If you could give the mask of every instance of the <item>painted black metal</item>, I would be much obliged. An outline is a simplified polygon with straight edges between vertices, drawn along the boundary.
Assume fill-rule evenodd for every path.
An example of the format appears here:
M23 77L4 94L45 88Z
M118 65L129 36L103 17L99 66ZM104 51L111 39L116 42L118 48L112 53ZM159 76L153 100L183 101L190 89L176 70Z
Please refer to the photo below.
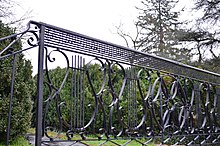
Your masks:
M45 36L45 45L49 47L58 48L75 52L91 56L107 59L127 64L137 65L142 67L151 68L157 70L164 71L168 73L176 74L177 75L190 77L198 80L212 82L214 83L217 82L219 83L220 81L218 81L219 74L218 74L197 68L183 64L182 63L148 54L135 50L127 48L107 42L103 41L93 38L80 34L43 23L40 24L46 25Z
M72 142L72 144L81 143L87 145L85 141L98 140L103 140L102 145L106 143L112 143L116 145L122 145L117 143L116 139L121 139L125 140L123 146L135 141L143 146L155 141L161 144L184 145L197 145L220 144L220 102L219 98L220 92L219 86L220 82L220 75L219 74L189 66L181 63L148 54L103 41L70 31L43 23L30 21L26 31L6 37L0 38L0 42L6 39L15 38L15 41L9 43L0 53L0 60L20 53L33 48L39 47L38 57L37 120L35 145L48 144L52 142ZM63 76L60 80L59 85L54 81L50 71L50 65L61 59L65 68ZM25 48L21 51L14 52L10 54L5 54L12 44L27 34L31 34L27 40L27 43L30 47ZM63 91L66 85L70 86L68 97L63 97ZM57 120L54 124L49 121L49 114L53 113ZM65 136L66 140L59 139L60 134ZM99 68L94 75L94 69L96 65ZM55 136L51 135L50 131L56 132ZM88 134L93 134L93 138L89 138ZM76 140L75 138L76 134L81 137ZM13 85L11 88L11 95L13 95ZM9 112L8 120L10 124L10 112ZM47 96L43 93L47 89ZM12 68L12 74L16 71ZM44 135L47 139L41 139ZM8 109L12 111L12 106ZM7 130L10 131L10 125Z
M36 133L35 142L35 146L40 146L41 144L43 133L43 128L42 124L43 118L43 82L44 78L43 71L44 53L44 40L45 26L41 25L37 27L41 28L40 29L39 40L38 44L39 43L38 60L38 64L37 87L37 106L36 116L37 114L36 121L36 130L35 128ZM38 38L37 36L36 38Z
M16 55L13 56L12 68L11 83L10 98L9 108L8 117L7 133L6 146L7 146L9 145L10 135L11 119L12 108L14 107L12 107L13 101L12 101L14 94L14 83L15 79L16 65Z

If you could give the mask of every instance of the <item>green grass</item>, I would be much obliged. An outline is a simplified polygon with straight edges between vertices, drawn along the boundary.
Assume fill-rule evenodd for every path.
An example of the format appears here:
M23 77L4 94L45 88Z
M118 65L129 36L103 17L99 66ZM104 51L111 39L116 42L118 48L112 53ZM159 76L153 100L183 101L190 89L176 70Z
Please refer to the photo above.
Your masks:
M105 142L105 140L99 140L93 135L87 135L86 138L89 139L91 139L87 141L87 140L81 142L87 144L91 146L99 146L97 145L101 144ZM114 142L120 145L124 144L128 141L130 140L126 139L128 140L124 140L118 139L120 140L111 140ZM134 140L132 141L128 144L126 145L129 146L140 146L142 145ZM67 140L66 135L65 133L60 133L57 138L64 140ZM73 140L80 140L82 139L80 135L76 134L75 133L72 139ZM110 141L106 142L103 146L116 146L116 144L115 144ZM48 134L49 135L52 137L56 137L57 135L57 133L52 131L49 131ZM29 129L28 132L29 134L33 134L35 133L35 129L33 128ZM153 145L155 144L152 143L148 144L148 146L155 146ZM144 142L147 140L141 139L138 141ZM94 140L90 140L92 139L94 139ZM103 138L105 138L104 136Z
M23 137L19 137L14 140L10 142L10 146L30 146L29 142ZM87 141L82 141L82 142L91 146L98 146L100 144L105 142L105 140L98 140L96 139L98 138L93 135L88 135L87 138L89 139L93 139L95 140ZM119 139L121 140L111 140L114 142L120 145L124 144L128 141L130 140L123 140ZM128 144L126 145L129 146L140 146L142 145L134 140L132 141ZM103 146L116 146L116 144L115 144L110 141L106 142ZM59 133L61 134L57 137L60 139L66 140L66 137L64 133ZM80 136L76 134L76 136L75 134L72 140L78 140L82 138ZM33 128L29 129L28 132L29 134L33 134L35 133L35 129ZM58 133L50 131L48 134L53 137ZM6 142L0 142L0 146L5 146L6 144ZM147 146L154 146L154 144L152 143ZM144 139L142 140L140 139L141 143L142 142L146 141Z
M11 141L9 145L12 146L30 146L29 142L23 137L19 137L17 138L12 141ZM6 144L6 142L0 142L0 146L5 146Z
M87 135L86 138L90 140L86 140L84 141L82 140L82 143L89 144L87 145L93 146L97 146L105 142L107 140L99 140L93 135ZM114 142L120 145L124 144L128 141L130 140L126 139L128 140L124 140L118 139L120 140L111 140ZM132 141L128 144L126 145L129 146L142 146L142 145L134 140ZM66 135L64 133L60 133L58 136L59 139L66 140L67 140ZM82 139L81 136L77 134L74 134L73 138L71 139L74 140L80 140ZM116 146L116 144L115 144L110 141L106 142L103 146ZM49 133L48 131L48 136L49 134L52 138L53 137L57 136L57 133L55 132L50 131ZM147 146L154 146L154 144L152 143ZM140 140L141 142L145 142L145 140ZM92 140L93 139L95 140Z

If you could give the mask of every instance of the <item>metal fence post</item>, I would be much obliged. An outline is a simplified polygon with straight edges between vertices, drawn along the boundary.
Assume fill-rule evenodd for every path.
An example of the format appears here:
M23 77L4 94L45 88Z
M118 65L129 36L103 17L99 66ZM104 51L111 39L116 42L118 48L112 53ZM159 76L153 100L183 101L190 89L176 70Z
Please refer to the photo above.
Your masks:
M202 124L203 120L204 117L202 116L201 107L201 102L200 104L201 100L201 96L199 88L199 83L195 82L194 81L194 85L192 86L194 86L195 98L195 113L196 111L195 115L196 114L197 125L196 125L198 129Z
M9 146L10 132L11 124L12 108L13 108L12 106L13 102L14 90L15 77L16 67L16 55L13 56L12 67L12 71L11 80L11 84L10 99L9 107L8 120L7 135L6 142L6 146Z
M36 123L35 146L39 146L41 145L42 135L42 128L43 110L43 73L44 55L44 40L45 26L41 25L40 30L39 48L38 57L38 75L37 92L37 109Z

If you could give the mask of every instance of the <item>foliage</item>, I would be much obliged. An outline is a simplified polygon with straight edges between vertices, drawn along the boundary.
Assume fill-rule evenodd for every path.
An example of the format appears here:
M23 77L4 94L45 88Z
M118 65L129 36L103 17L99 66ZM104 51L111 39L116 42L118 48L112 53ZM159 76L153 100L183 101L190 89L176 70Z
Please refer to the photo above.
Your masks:
M220 41L219 20L220 20L219 13L220 3L219 1L211 0L194 0L195 4L194 8L192 9L191 13L197 13L201 14L196 18L196 21L193 21L192 27L188 27L186 33L183 33L181 37L180 36L180 40L184 42L188 42L189 46L193 49L192 50L194 56L194 59L198 62L196 63L201 65L207 61L205 60L215 59L219 59L219 47Z
M220 1L212 0L194 0L196 1L194 9L197 10L202 10L203 14L201 18L197 20L200 21L206 21L206 22L215 24L219 22L220 18L220 14L219 10L220 6Z
M48 103L48 111L45 115L45 119L46 125L48 125L58 127L59 125L59 121L57 113L57 108L56 104L59 103L57 104L62 103L62 102L66 104L62 107L62 115L64 120L66 121L70 121L75 119L76 118L71 117L71 108L76 108L76 111L72 111L72 116L76 114L78 115L77 118L80 118L78 114L80 114L79 110L81 101L81 97L78 93L74 93L80 90L78 85L80 85L81 84L79 80L80 77L83 81L83 89L85 109L84 108L86 114L84 123L85 122L86 124L90 119L92 112L91 112L94 108L95 104L95 100L93 94L93 92L86 75L85 74L85 73L80 72L71 70L68 75L63 87L60 93L53 99L52 99L48 102L43 102L46 109L47 103ZM44 101L48 101L47 100L50 95L54 95L55 91L55 90L59 89L63 81L64 76L67 72L67 68L58 68L60 67L53 69L48 71L48 75L49 79L47 77L45 71L44 81L45 79L44 90ZM104 80L104 76L101 70L100 69L100 65L96 64L92 64L89 68L89 74L91 78L91 81L94 87L95 92L98 93L101 88L102 84ZM111 97L110 93L109 93L105 95L105 98L103 98L104 104L110 104L111 102ZM50 87L48 83L49 80L51 80L52 85L54 89L50 91ZM96 120L96 124L102 124L100 120ZM76 122L78 126L83 123ZM63 127L67 129L69 123L68 124ZM116 92L119 92L117 86L116 87ZM76 88L72 87L75 86L72 84L76 84ZM71 97L71 91L73 95L72 99ZM33 125L34 127L35 123L33 119ZM121 80L118 81L121 82ZM99 78L96 77L98 76ZM108 110L110 109L105 109ZM35 117L35 112L34 115Z
M24 134L28 129L30 125L31 121L30 122L32 114L31 115L32 104L31 97L35 88L34 81L32 77L32 66L30 61L25 59L23 54L17 54L16 57L16 67L15 74L14 91L12 103L11 128L10 130L11 138ZM0 70L1 74L0 79L1 83L0 92L0 130L1 140L6 140L6 135L8 119L10 96L12 76L12 67L13 55L8 57L0 60L0 66L1 66ZM14 33L14 30L0 22L0 37L6 36ZM21 41L17 41L6 53L9 53L13 51L17 51L22 49ZM4 49L12 40L6 40L1 42L0 43L0 50Z
M219 62L220 64L220 59L216 58L212 58L214 59L208 59L201 63L197 62L194 62L194 65L204 69L207 70L209 70L216 73L220 73L220 69Z
M128 33L126 33L122 30L121 26L117 27L117 32L125 41L129 48L129 43L131 39L133 49L139 50L156 55L171 59L180 61L188 64L191 60L192 54L191 49L183 45L179 38L182 34L187 33L185 29L182 29L182 25L186 22L180 21L179 17L181 13L184 9L180 11L176 8L177 3L178 5L178 0L145 0L141 1L142 5L137 8L140 12L135 23L136 32L136 36L134 37Z
M54 99L48 100L48 97L53 96L60 87L64 77L67 72L67 68L62 68L58 67L48 71L48 75L45 70L44 79L45 84L44 89L44 104L45 122L46 126L56 127L55 129L51 129L50 133L58 130L65 131L70 129L69 124L70 126L71 122L73 127L79 127L84 124L88 123L92 115L92 113L95 107L95 98L91 86L85 73L79 72L75 72L71 68L62 89ZM104 77L103 69L100 64L94 63L95 64L85 65L83 69L84 70L88 69L89 75L96 94L100 91L102 85L105 79L104 87L102 97L99 98L104 106L103 110L99 105L98 111L98 115L92 125L88 127L87 131L92 132L99 133L99 128L103 126L103 122L106 121L109 125L109 114L111 109L111 105L114 95L118 96L120 92L122 87L124 74L121 68L117 64L113 65L110 71L108 64L106 67L106 74L107 72L106 80ZM138 89L136 80L134 80L140 68L125 68L125 72L127 75L127 80L124 91L120 99L121 114L126 124L139 124L140 120L143 115L143 106L142 104L143 102ZM140 73L140 86L142 90L143 98L145 98L149 91L148 88L150 83L148 79L145 78L148 76L147 70ZM79 90L79 83L80 75L83 81L83 86L84 102L83 100L84 107L79 106L82 100L79 94L83 94L81 92L74 94L74 89ZM117 124L118 114L116 108L114 108L113 115L114 122L113 125L115 127L120 126ZM62 120L66 122L61 125L58 117L59 111L62 115ZM157 78L156 74L152 72L151 77L152 82ZM83 112L85 118L83 123L80 117L81 112ZM59 110L58 105L61 105L62 102L62 110ZM131 104L135 104L133 105L136 106L129 110ZM131 98L135 98L136 103L131 103L133 99ZM133 117L134 112L136 112L136 117ZM110 90L114 90L114 94L111 93ZM52 84L46 83L50 80ZM71 97L71 92L73 92L73 97ZM48 103L48 109L46 112L46 108ZM147 119L146 124L149 125L148 121ZM104 113L106 118L104 121ZM49 90L51 86L53 89ZM73 87L75 83L76 87ZM35 125L34 121L32 125ZM60 125L62 129L59 129Z
M128 47L130 47L130 40L134 49L140 50L167 58L183 62L184 63L195 65L204 66L207 61L214 59L214 60L219 59L219 47L220 39L219 18L219 14L220 2L213 0L192 0L194 6L189 13L187 4L185 8L179 8L175 7L180 3L176 0L145 0L141 1L142 5L138 9L140 12L137 20L135 24L136 32L137 33L135 37L129 34L122 30L121 25L117 27L117 32L125 41ZM197 15L191 20L185 18L185 22L178 17L182 15Z
M48 97L53 96L60 87L64 77L67 72L67 68L59 68L59 67L48 71L48 75L49 79L48 80L45 70L44 82L45 80L44 93L44 101L48 102L44 102L44 110L46 110L46 106L48 106L48 112L45 111L45 122L47 126L59 127L59 120L57 111L60 110L56 107L61 103L64 103L61 111L62 117L64 121L71 121L79 126L82 124L80 118L81 111L84 110L80 106L81 100L82 97L77 93L75 95L75 88L78 92L79 88L79 83L80 85L79 79L82 78L83 82L83 89L81 94L84 94L84 109L85 116L84 124L88 123L92 115L92 111L94 110L95 106L95 101L94 94L90 85L87 77L85 73L79 72L72 72L72 69L70 70L66 80L62 89L58 95L54 99L48 100ZM110 88L110 83L114 89L114 91L118 96L121 89L123 81L123 73L119 66L115 65L112 66L112 71L111 76L107 75L105 80L104 77L103 70L100 65L95 63L90 65L89 67L86 65L83 70L88 67L88 71L96 94L98 93L101 88L104 81L105 81L105 91L103 94L102 99L104 106L106 114L106 118L108 119L111 106L108 106L112 103L113 96L111 92L109 92ZM103 123L103 112L101 108L99 108L99 116L97 117L93 126L90 126L92 132L93 130L97 131L100 130L95 128L99 128ZM122 103L119 103L126 109L128 105L127 88L126 88L121 98ZM128 120L127 115L128 117L128 111L125 109L123 114L126 121ZM64 123L64 130L68 129L68 123ZM47 86L50 84L46 83L51 79L52 86ZM140 104L142 99L138 99ZM71 99L71 92L72 92L73 96ZM36 124L33 120L33 126ZM109 72L108 68L105 72ZM50 91L50 87L54 88ZM78 122L73 122L77 119ZM74 88L74 84L77 86ZM98 124L100 126L94 126ZM108 79L111 78L111 81Z
M189 117L192 120L189 120L191 126L193 117L196 112L196 102L192 100L194 96L193 86L196 81L192 81L191 79L179 78L178 82L182 86L175 85L175 81L177 81L177 76L160 72L147 70L140 73L140 86L142 90L144 98L146 97L150 83L149 81L151 76L151 82L155 88L151 88L150 95L148 100L154 100L159 92L161 87L163 88L159 98L152 103L154 114L156 115L156 119L150 119L152 113L146 108L147 116L144 126L139 129L143 129L151 126L151 122L152 122L155 134L159 134L161 131L160 127L156 121L162 122L161 116L161 112L163 113L168 110L172 110L170 114L169 124L173 126L174 130L183 122L179 115L182 114L182 107L186 106L186 104L192 104L192 106ZM126 87L120 100L120 104L122 115L124 122L131 127L139 123L142 115L141 107L143 110L141 95L136 83L136 76L140 68L138 67L125 68L125 70L127 77ZM106 113L106 123L109 127L109 113L111 106L109 106L112 100L112 95L108 93L110 84L112 84L116 94L120 91L123 77L123 70L116 64L111 71L107 69L107 72L112 74L106 78L105 90L101 100L104 105L105 111L101 110L101 106L98 107L99 111L98 115L95 120L94 124L85 130L85 137L90 138L89 134L94 134L96 138L101 135L99 127L102 127L104 117L102 113ZM70 96L72 87L70 82L75 80L75 78L71 78L73 74L70 73L60 93L58 100L58 105L65 102L65 105L62 109L62 118L70 124L71 118L71 114L73 115L72 120L73 124L75 119L80 123L80 117L74 115L74 108L83 112L83 108L80 107L74 104L75 99L79 100L78 96L73 96L72 102ZM94 98L91 87L85 76L84 81L85 85L83 89L85 93L84 103L85 105L85 123L88 121L94 108ZM95 89L98 92L102 84L103 78L103 68L101 68L100 64L91 64L89 68L89 73ZM55 99L51 101L50 111L48 111L46 120L47 126L60 127L56 105L56 101ZM53 85L58 89L61 84L62 80L65 75L67 68L57 68L49 71L49 75ZM64 132L70 129L63 122L61 132L57 137L57 130L47 132L50 136L65 139L67 138ZM117 123L117 111L113 111L113 125L117 130L119 125ZM49 90L45 88L45 101L50 94ZM73 138L81 138L79 133L77 132L73 134ZM101 139L99 142L88 142L89 145L93 144L95 145L102 141ZM156 80L159 75L162 77L163 81ZM73 130L77 130L78 127L73 125ZM169 143L176 143L176 138L174 141L170 140ZM79 71L75 77L80 78ZM72 109L73 113L70 112L71 108L71 105L74 105ZM201 111L206 108L202 105ZM134 111L137 112L136 115L131 113ZM123 135L128 136L124 130ZM209 97L213 97L213 93L211 93ZM170 100L173 95L176 94L174 98ZM204 99L204 94L200 99ZM116 141L120 143L126 141ZM197 123L196 117L194 122ZM130 72L134 72L133 76ZM111 77L112 83L109 81ZM128 106L132 104L132 108ZM149 77L148 73L152 74ZM160 83L163 83L162 87ZM90 107L86 106L90 104ZM111 144L109 141L107 144ZM137 143L133 144L137 146ZM206 93L202 91L203 94Z
M174 30L177 24L176 20L178 16L178 13L171 13L170 11L173 6L172 7L171 1L164 1L152 0L154 1L148 0L144 0L146 1L141 1L145 8L141 9L142 12L140 16L138 16L138 25L144 29L142 33L144 36L141 37L140 40L141 45L145 47L144 50L147 52L164 52L165 46L166 44L167 46L169 42L167 41L168 33L172 33Z
M20 136L14 139L14 140L10 142L10 146L30 146L29 142L23 137ZM0 142L0 146L5 146L6 145L5 142Z
M141 50L149 53L149 52L166 58L170 58L176 60L186 61L190 60L190 50L183 48L180 47L180 43L177 36L180 31L180 26L182 23L179 19L180 12L174 10L175 7L178 1L172 0L145 0L141 2L144 6L144 8L139 10L142 12L138 18L137 25L142 28L141 29L141 36L140 36L138 41L137 42L138 45L144 49Z

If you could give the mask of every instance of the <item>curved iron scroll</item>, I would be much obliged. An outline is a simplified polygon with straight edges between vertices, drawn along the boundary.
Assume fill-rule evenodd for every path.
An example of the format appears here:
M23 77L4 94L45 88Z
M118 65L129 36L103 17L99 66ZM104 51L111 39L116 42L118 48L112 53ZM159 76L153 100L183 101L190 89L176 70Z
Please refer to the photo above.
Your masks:
M187 144L185 145L198 144L217 143L219 139L217 135L219 134L219 108L217 107L218 99L218 87L208 83L200 83L185 77L184 78L177 76L144 68L136 67L128 68L117 62L96 58L91 60L88 64L82 64L82 57L76 56L72 58L76 65L70 67L67 62L67 67L63 82L60 86L54 87L48 71L46 72L50 94L46 101L46 109L45 114L50 113L49 106L53 101L56 108L59 124L59 131L56 137L52 137L48 135L48 131L54 130L53 126L45 124L45 135L53 141L60 135L60 133L66 131L67 139L72 141L76 135L80 135L83 141L89 138L88 134L92 134L99 139L110 141L111 137L120 138L132 137L136 139L145 138L145 142L139 141L142 144L146 144L155 140L161 142L161 144ZM71 75L72 85L73 99L70 104L75 105L71 107L65 104L65 99L60 94L64 84L68 84L68 79L69 69L73 69L73 75ZM64 118L62 108L69 108L69 113L74 115L69 120ZM94 75L94 66L98 67L99 76ZM87 96L85 91L90 91L92 97ZM47 60L51 60L48 55ZM63 56L68 60L67 56ZM90 110L90 114L86 113Z
M47 104L53 101L56 108L59 124L59 131L66 132L66 136L69 141L74 141L75 135L81 135L79 142L90 139L89 134L93 134L93 138L106 141L102 143L110 142L116 144L112 139L123 139L130 138L143 145L156 141L162 144L172 144L177 145L182 144L186 145L219 143L219 117L220 109L219 104L218 74L205 71L171 61L128 49L92 38L48 25L41 23L46 26L45 31L44 44L46 48L50 48L52 52L56 51L60 52L67 62L67 67L63 82L60 86L55 87L51 81L49 73L46 68L47 83L50 93L46 100ZM70 100L65 101L67 97L61 97L63 85L71 83ZM57 138L48 136L47 129L55 130L49 125L45 124L46 134L53 142ZM88 61L87 65L80 56L75 55L75 53L90 57L90 59L84 59ZM68 64L71 60L70 54L72 53L72 65ZM47 55L46 59L49 61L54 61ZM50 113L47 107L45 114ZM68 110L69 116L65 116ZM128 140L125 145L131 142Z
M216 144L220 143L220 101L219 74L206 71L170 60L123 47L83 35L46 24L31 21L24 32L1 38L0 42L5 41L9 42L0 53L0 60L4 59L35 47L39 47L38 98L38 105L43 105L43 111L38 106L38 123L37 136L36 140L43 140L37 143L44 143L49 144L52 142L72 142L72 144L79 142L86 144L86 141L93 140L102 140L101 145L108 142L118 145L126 145L133 141L143 145L151 143L179 145L201 145ZM25 36L28 47L22 50L17 50L13 47L15 43ZM52 68L50 67L57 62L62 63L62 67ZM119 139L125 140L123 144L119 144L114 140ZM41 117L43 113L43 125L41 130ZM41 139L42 133L47 139ZM40 103L42 96L43 95L44 102Z

